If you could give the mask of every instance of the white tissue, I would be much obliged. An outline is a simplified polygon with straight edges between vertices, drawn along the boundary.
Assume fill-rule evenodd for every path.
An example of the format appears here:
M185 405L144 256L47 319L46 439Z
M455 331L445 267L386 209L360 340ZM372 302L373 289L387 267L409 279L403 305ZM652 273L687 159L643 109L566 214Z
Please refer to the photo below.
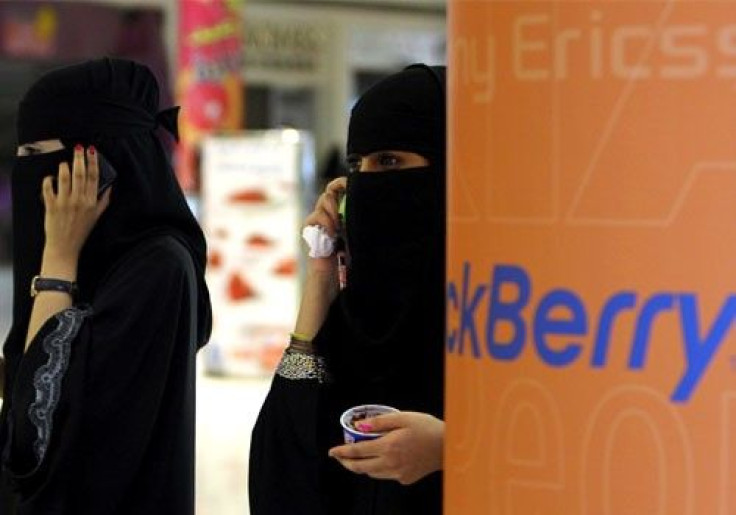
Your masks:
M334 252L335 246L335 238L330 236L323 227L316 225L311 225L303 228L302 237L306 242L310 248L308 255L313 258L321 258L330 256Z

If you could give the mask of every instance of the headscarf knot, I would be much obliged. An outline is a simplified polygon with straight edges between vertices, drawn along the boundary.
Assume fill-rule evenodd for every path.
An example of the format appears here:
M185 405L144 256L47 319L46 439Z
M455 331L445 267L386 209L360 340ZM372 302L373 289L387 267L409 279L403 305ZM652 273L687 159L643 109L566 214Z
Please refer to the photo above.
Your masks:
M176 106L160 111L156 116L156 121L157 125L162 127L168 131L173 136L177 142L179 141L178 118L180 106Z

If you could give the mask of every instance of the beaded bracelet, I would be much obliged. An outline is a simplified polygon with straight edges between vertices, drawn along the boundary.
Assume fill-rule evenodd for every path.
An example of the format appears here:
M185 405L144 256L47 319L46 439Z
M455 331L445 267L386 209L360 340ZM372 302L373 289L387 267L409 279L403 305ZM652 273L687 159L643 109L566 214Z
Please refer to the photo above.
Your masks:
M316 380L320 383L325 383L329 382L329 375L326 368L324 358L315 355L310 344L303 342L296 342L292 341L285 351L276 370L276 374L284 378L292 380Z

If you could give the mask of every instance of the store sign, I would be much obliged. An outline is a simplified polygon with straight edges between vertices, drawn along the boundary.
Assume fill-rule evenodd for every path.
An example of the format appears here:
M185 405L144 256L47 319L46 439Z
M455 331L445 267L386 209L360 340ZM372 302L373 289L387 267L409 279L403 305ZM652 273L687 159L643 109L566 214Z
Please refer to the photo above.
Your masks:
M356 68L377 69L389 69L409 63L421 62L430 64L446 62L446 31L442 25L433 30L427 29L408 29L398 30L391 28L362 25L358 24L350 30L349 38L348 59Z
M243 116L242 69L242 0L179 0L179 66L177 80L178 97L182 107L180 123L181 143L177 151L177 174L184 189L189 191L198 190L198 144L205 135L222 130L233 130L241 128Z
M319 70L321 56L327 40L327 35L322 28L302 23L277 22L269 20L247 20L245 32L245 62L248 69L264 69L280 71L290 71L311 72Z
M534 513L549 515L701 514L736 515L736 276L730 256L736 255L736 119L730 106L736 102L736 23L732 3L652 0L647 2L455 0L450 7L450 219L448 251L446 513L504 515Z

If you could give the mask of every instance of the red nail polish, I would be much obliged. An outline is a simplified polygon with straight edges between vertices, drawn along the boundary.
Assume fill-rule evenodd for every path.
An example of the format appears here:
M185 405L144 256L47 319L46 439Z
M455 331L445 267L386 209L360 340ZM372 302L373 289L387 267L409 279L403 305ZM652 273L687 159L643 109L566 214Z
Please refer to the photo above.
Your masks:
M357 427L359 431L364 432L372 432L373 428L373 426L369 424L358 424Z
M94 145L90 145L88 150L91 155L94 155L96 153L96 149L95 149Z
M83 146L80 144L76 144L75 149L75 151L79 152L83 150Z

